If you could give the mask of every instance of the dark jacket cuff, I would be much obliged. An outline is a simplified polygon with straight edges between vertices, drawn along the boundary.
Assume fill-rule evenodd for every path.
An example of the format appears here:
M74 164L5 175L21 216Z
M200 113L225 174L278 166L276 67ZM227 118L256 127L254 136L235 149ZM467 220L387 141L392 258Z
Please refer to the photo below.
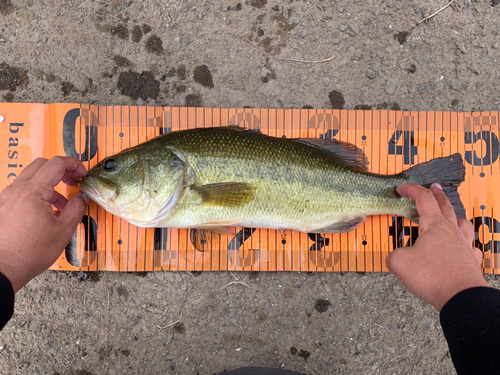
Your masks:
M9 279L0 272L0 331L5 326L12 316L14 311L14 304L15 296L13 288L11 283Z
M440 320L450 351L451 357L458 374L498 374L500 370L500 291L496 289L487 287L474 287L460 292L450 299L440 312Z

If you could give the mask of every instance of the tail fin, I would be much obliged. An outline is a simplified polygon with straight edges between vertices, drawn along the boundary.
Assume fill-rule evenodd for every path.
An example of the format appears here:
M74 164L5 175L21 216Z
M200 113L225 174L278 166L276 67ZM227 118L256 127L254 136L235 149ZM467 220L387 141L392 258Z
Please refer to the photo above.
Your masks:
M443 189L445 194L448 198L454 209L457 219L466 219L466 214L465 209L462 202L461 202L457 186L443 186Z
M412 182L416 184L428 187L433 183L437 183L441 184L446 195L453 206L458 219L465 219L465 209L460 199L458 191L458 187L465 179L465 168L462 157L460 153L456 153L447 157L437 158L424 163L419 164L402 173L405 176Z

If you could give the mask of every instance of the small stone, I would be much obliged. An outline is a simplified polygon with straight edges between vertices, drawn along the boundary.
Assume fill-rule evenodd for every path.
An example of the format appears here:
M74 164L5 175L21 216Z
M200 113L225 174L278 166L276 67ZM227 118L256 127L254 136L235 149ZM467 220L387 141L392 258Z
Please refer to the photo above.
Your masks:
M419 15L421 11L418 5L414 4L413 6L412 4L413 11L414 9L415 14Z
M74 59L72 55L68 52L61 57L61 61L62 65L67 66L65 67L70 67L74 66Z
M186 36L182 36L180 40L181 44L183 48L187 47L190 43L191 45L191 40L187 37Z
M369 79L373 79L376 78L376 73L374 71L370 70L367 71L367 76Z
M468 52L463 43L464 42L458 41L457 40L455 44L457 48L457 49L464 54L466 54Z
M470 62L468 64L468 69L472 71L475 75L479 75L480 73L480 71L475 64L476 63Z
M298 33L298 36L304 38L307 34L308 30L309 29L305 26L301 28Z
M389 95L393 95L395 93L396 89L396 81L389 79L386 84L385 89L385 90Z
M30 322L28 329L31 331L38 331L40 326L39 322L35 320L34 320Z
M317 311L321 313L326 312L331 305L330 301L321 299L317 299L316 302L315 306L314 306Z
M343 13L345 11L347 4L347 2L346 1L342 1L342 3L341 1L337 7L337 11L341 13Z
M346 32L348 30L348 26L346 25L341 25L340 24L339 29L341 32Z
M349 27L355 34L359 34L360 30L358 25L356 24L350 24Z
M421 322L422 327L427 330L434 330L435 326L434 319L428 316L424 316Z
M460 91L462 89L462 85L461 81L460 81L456 79L449 79L447 83L453 90Z
M378 336L380 332L379 329L375 328L371 328L369 331L370 336L373 338L377 337Z
M311 353L308 351L304 350L300 350L298 354L298 356L303 358L306 359L310 356Z
M417 91L422 92L420 93L424 93L428 88L429 87L428 84L422 83L417 85Z

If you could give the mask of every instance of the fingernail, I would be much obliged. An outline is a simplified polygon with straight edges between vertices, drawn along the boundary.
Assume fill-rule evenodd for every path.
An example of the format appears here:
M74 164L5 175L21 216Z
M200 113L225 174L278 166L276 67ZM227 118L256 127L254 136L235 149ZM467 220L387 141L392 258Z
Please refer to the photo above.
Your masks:
M440 190L444 190L443 189L441 185L437 183L434 183L430 186L433 187L434 187Z
M89 204L90 199L86 194L82 192L82 197L87 204Z

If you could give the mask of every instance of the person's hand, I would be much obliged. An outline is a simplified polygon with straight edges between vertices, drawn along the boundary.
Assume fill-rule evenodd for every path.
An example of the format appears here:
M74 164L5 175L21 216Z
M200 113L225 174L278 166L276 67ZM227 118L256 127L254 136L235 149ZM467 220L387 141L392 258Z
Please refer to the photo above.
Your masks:
M411 183L397 187L397 192L402 196L415 200L419 216L420 234L413 246L397 249L387 257L386 262L388 268L411 293L434 306L439 311L456 293L469 288L479 286L489 286L483 276L480 266L482 259L482 252L473 246L474 232L471 222L457 219L452 206L439 185L434 184L428 189Z
M71 239L77 226L84 214L87 206L88 198L78 192L69 201L53 188L62 181L68 185L76 186L79 178L86 176L87 172L82 163L76 158L57 156L49 160L40 158L35 160L24 169L13 183L0 193L0 270L11 282L15 293L33 278L51 266Z

